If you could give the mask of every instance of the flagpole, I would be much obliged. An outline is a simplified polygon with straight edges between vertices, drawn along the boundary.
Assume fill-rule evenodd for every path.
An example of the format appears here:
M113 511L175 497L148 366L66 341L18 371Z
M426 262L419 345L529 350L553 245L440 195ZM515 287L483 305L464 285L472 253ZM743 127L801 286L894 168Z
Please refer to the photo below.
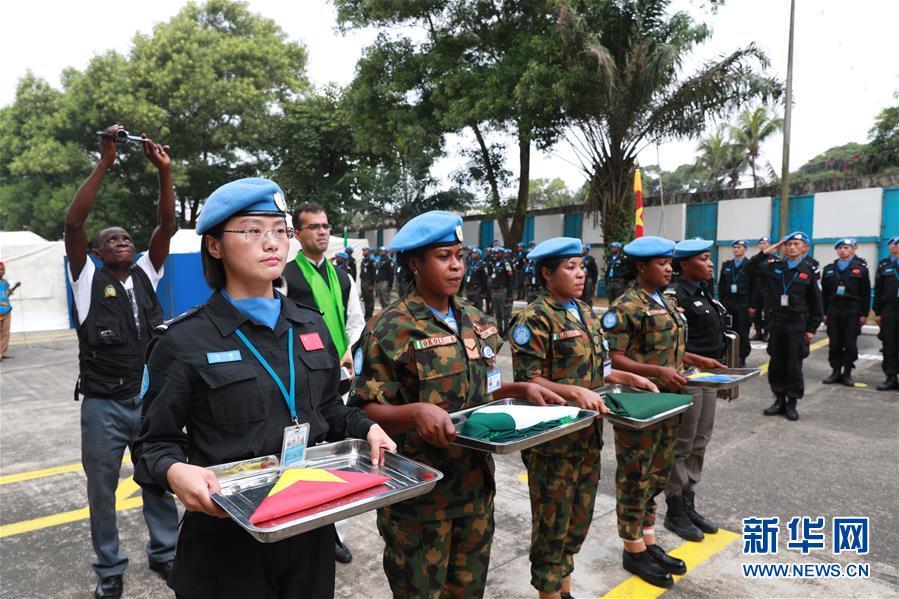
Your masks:
M792 98L793 63L795 0L791 0L789 31L788 54L786 88L785 107L783 129L783 147L780 202L779 215L779 238L783 239L788 233L788 225L790 198L790 184L789 161L791 126Z

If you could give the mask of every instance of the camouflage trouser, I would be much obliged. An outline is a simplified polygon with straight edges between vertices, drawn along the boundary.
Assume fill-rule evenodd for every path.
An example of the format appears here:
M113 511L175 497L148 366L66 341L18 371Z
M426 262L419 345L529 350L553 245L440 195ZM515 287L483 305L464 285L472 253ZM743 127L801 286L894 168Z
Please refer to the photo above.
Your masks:
M655 523L655 497L665 490L673 463L676 440L682 417L678 415L650 428L636 430L615 426L614 431L617 464L616 484L617 515L619 536L626 540L642 540L644 529L653 527Z
M385 542L383 564L394 598L437 599L448 597L480 598L484 594L494 529L493 512L446 520L419 522L386 517L379 509L376 526Z
M531 585L539 591L550 593L560 591L563 578L571 574L574 568L574 555L578 553L590 527L600 474L600 462L601 436L592 433L589 437L589 448L577 448L567 455L553 455L532 450L522 450L522 459L527 469L532 515L532 533L530 549L531 575Z

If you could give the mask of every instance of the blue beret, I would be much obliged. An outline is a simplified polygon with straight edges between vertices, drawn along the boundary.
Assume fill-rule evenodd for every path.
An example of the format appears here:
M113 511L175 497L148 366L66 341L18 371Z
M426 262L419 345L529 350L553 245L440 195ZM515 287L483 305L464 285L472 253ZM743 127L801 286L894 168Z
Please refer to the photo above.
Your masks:
M585 243L584 245L583 243L583 248L589 251L591 248L591 244L589 243Z
M236 214L257 214L279 216L285 216L287 211L282 189L273 181L263 178L244 178L224 184L213 192L207 199L197 220L196 233L201 235Z
M482 253L480 249L475 247L476 248L472 248L472 252L477 254L479 255Z
M698 255L709 250L713 244L712 241L699 238L693 238L695 239L682 240L675 245L674 252L674 257L680 259L687 258Z
M888 241L888 245L895 245L899 244L899 236L895 236Z
M853 247L857 247L857 241L852 238L842 238L837 241L834 245L835 249L842 245L847 245Z
M761 236L763 237L759 238L758 243L765 242L769 242L770 244L770 240L768 236Z
M495 246L500 246L500 241L498 240L493 240L492 245Z
M807 244L811 243L808 235L801 231L794 231L784 238L784 241L794 240L798 240L802 241Z
M551 258L572 257L580 257L582 254L582 244L579 239L568 237L556 237L542 242L527 254L527 260L538 261Z
M345 252L349 254L352 254L354 250L353 249L350 245L345 248Z
M747 248L748 248L750 244L748 240L744 239L738 239L740 240L736 240L732 243L732 247L734 246L741 245Z
M522 242L520 242L516 244L516 247L524 248L524 243Z
M378 251L386 251L386 247L384 246L379 246Z
M621 248L622 246L622 244L621 243L617 241L614 241L609 244L609 247L614 247Z
M338 252L336 255L337 257L345 259L345 261L349 257L347 253L343 252Z
M463 241L462 220L460 216L449 212L436 210L424 213L409 220L398 232L391 242L390 251L404 252L430 246L452 245Z
M626 254L634 258L646 260L656 258L672 257L674 252L675 244L673 241L661 237L653 236L643 236L636 239L625 245L623 249Z

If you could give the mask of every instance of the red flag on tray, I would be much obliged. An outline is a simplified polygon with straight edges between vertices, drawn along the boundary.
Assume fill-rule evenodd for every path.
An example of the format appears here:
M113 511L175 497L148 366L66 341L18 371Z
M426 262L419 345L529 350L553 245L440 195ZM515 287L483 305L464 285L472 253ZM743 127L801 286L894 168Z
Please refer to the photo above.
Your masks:
M269 493L250 518L250 523L254 525L325 504L329 502L389 482L389 477L373 474L348 471L307 468L291 468L284 471Z

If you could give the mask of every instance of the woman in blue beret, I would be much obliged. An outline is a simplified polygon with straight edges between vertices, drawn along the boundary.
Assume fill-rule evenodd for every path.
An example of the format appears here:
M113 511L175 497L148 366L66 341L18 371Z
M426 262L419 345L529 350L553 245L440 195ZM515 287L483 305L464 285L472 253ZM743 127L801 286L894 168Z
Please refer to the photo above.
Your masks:
M222 186L209 197L197 223L197 233L203 235L201 253L206 281L214 291L207 303L171 321L151 342L142 385L143 409L141 432L133 450L136 480L147 492L174 492L187 509L179 536L175 564L167 583L179 597L317 597L333 597L335 533L332 525L270 544L259 543L232 521L211 497L221 489L210 466L280 453L285 433L308 426L308 445L349 437L368 439L374 463L396 447L383 430L358 409L346 407L338 395L338 357L320 313L299 306L272 289L284 269L292 230L287 226L282 192L274 182L263 179L243 179Z
M456 432L449 413L508 397L522 397L537 403L565 403L557 394L532 383L503 383L496 359L502 344L496 322L458 294L464 272L461 217L448 212L432 211L411 219L399 230L390 247L407 276L409 292L374 317L367 325L354 356L355 376L349 405L362 406L369 417L383 425L396 439L400 453L440 470L445 475L432 492L379 510L376 524L385 542L383 564L391 589L396 597L482 597L485 586L493 534L494 465L490 454L452 445Z
M611 360L600 322L588 304L580 300L586 277L581 240L560 236L538 244L526 257L535 262L539 283L546 291L516 316L511 327L513 369L515 381L531 381L552 390L571 404L603 414L608 412L601 397L594 390L608 383L618 383L658 392L657 386L644 377L612 369ZM597 418L593 426L523 451L522 459L527 469L532 513L532 530L530 550L531 583L542 599L570 597L574 557L579 551L590 527L600 473L600 452L602 445L602 420Z

